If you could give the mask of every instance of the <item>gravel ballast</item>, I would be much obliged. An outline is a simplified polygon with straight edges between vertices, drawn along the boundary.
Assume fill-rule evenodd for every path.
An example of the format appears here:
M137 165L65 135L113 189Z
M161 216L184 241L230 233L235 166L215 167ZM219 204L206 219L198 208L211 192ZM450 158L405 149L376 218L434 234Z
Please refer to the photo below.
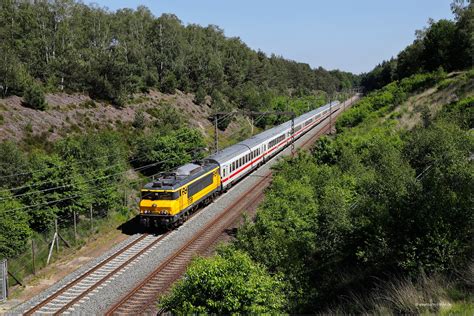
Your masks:
M222 212L243 194L250 190L261 178L269 173L271 168L282 156L291 154L291 145L278 155L241 181L226 193L221 196L212 204L203 209L177 229L172 232L153 247L130 263L118 274L113 276L105 283L87 295L69 310L72 314L102 314L129 292L158 266L190 239L213 218ZM98 258L91 261L83 266L40 294L16 307L9 314L21 314L33 307L50 295L58 290L113 254L141 236L137 234L122 242ZM320 124L298 139L294 148L299 148L302 144L315 135L322 129L324 125ZM328 122L327 118L324 123Z

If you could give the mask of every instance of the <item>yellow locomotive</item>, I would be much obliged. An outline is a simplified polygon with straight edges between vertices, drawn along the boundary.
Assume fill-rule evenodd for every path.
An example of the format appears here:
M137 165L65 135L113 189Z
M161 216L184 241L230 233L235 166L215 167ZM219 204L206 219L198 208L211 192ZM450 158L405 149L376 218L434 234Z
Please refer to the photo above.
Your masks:
M141 191L140 212L140 223L146 227L165 227L169 228L180 225L193 212L202 204L210 203L221 190L221 180L219 172L219 165L215 163L205 161L183 165L173 172L160 174L159 177L152 182L145 185Z

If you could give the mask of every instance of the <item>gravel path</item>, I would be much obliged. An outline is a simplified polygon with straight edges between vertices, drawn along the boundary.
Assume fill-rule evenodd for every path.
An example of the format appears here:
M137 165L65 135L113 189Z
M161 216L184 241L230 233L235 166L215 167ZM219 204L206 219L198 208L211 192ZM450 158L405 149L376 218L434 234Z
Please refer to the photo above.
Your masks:
M192 237L215 216L220 213L236 199L254 186L260 178L268 173L270 169L282 156L292 154L289 146L277 156L241 181L225 194L221 196L212 204L201 211L163 239L155 246L138 258L130 263L120 274L113 277L105 284L100 286L86 296L69 310L73 314L103 314L118 300L132 290L134 286L144 279L161 263ZM100 257L88 263L47 290L28 301L18 306L9 314L14 315L23 313L59 289L116 252L139 237L139 235L133 235ZM296 148L300 147L302 143L311 138L320 130L322 125L320 124L299 139L296 143Z

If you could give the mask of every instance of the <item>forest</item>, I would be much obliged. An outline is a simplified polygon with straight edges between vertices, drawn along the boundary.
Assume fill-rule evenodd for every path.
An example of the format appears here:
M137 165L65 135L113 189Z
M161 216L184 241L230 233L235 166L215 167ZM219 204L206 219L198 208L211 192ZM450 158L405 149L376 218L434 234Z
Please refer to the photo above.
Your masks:
M395 109L421 86L428 88L443 86L447 74L434 73L413 76L375 91L364 98L337 121L337 136L321 138L311 152L300 152L296 157L283 160L275 169L271 186L253 221L249 220L240 228L234 241L221 247L213 257L196 259L170 293L160 298L160 306L174 313L244 313L399 314L440 313L440 302L456 302L450 312L469 315L474 309L472 302L473 205L474 167L472 163L474 115L474 96L465 97L446 105L435 115L422 111L419 124L409 131L397 127L401 113ZM459 79L464 87L472 87L474 72L470 70L469 75Z
M258 109L265 105L270 96L287 95L310 95L318 89L330 93L351 87L358 83L358 76L337 70L330 71L320 68L312 69L309 65L252 50L238 38L228 38L218 26L210 25L205 27L193 24L185 25L174 15L166 13L157 18L143 5L134 10L122 9L112 12L100 7L71 0L39 1L21 1L7 0L1 2L0 19L0 96L19 95L25 97L25 104L44 110L43 94L49 92L84 92L94 98L110 102L117 106L124 106L133 94L155 89L167 93L174 93L175 89L194 93L196 102L201 103L206 95L211 96L218 110L237 107L251 109Z
M427 27L421 30L416 31L416 38L413 43L400 52L396 57L381 63L368 73L363 75L361 79L361 85L368 91L379 89L393 81L402 79L421 72L433 72L440 68L448 72L465 69L472 68L473 64L474 48L474 38L473 34L474 26L474 6L471 1L457 0L452 2L451 9L455 17L454 21L443 19L436 21L430 19Z
M472 162L474 117L474 73L470 58L464 59L451 55L441 60L435 53L443 53L441 43L453 43L453 34L465 32L472 38L472 5L462 6L462 1L456 1L452 7L456 15L456 21L431 22L423 37L400 53L399 58L391 61L400 72L409 60L418 68L402 73L390 71L391 77L379 77L381 65L361 79L370 92L337 119L337 135L321 137L311 151L304 151L279 163L274 169L272 183L254 219L247 219L232 242L221 246L212 257L195 259L182 279L176 283L170 293L159 297L159 306L177 314L200 313L230 314L236 313L345 314L418 314L465 315L474 313L473 292L474 212L474 166ZM415 45L422 45L434 54L418 56L416 61L407 55ZM467 53L469 48L460 40L461 53ZM437 32L446 25L455 33ZM433 32L439 37L432 43Z
M0 3L0 94L2 98L21 96L25 107L48 112L45 94L74 93L86 94L99 103L105 102L121 109L131 105L135 96L154 90L169 94L181 91L193 94L197 105L211 100L212 111L288 109L301 113L323 103L336 92L361 84L367 93L356 105L338 118L336 136L320 138L313 150L282 161L275 169L273 182L254 220L248 218L232 243L219 248L216 255L194 260L183 279L159 303L173 313L380 313L437 313L441 302L454 301L451 312L473 314L472 293L473 214L474 172L472 163L474 118L472 89L473 5L457 0L452 4L455 20L430 21L426 29L417 32L417 39L394 58L381 64L362 76L336 70L330 71L251 49L238 38L228 38L218 26L185 25L173 14L156 17L145 7L115 11L71 0L39 1L6 0ZM60 227L71 228L77 213L79 222L87 222L89 213L99 217L120 215L124 221L134 213L124 203L150 176L207 155L206 140L200 131L187 127L186 118L171 108L150 109L156 121L147 123L139 113L131 125L71 134L52 143L33 137L18 143L7 141L0 144L0 258L14 259L30 249L30 240L39 234L49 234L57 221ZM409 111L410 98L428 90L460 95L434 111L427 103ZM283 117L269 116L256 124L261 130L282 121ZM400 122L408 114L420 118L410 129L403 127ZM225 129L229 121L219 121L219 128ZM426 307L415 303L428 302Z
M299 114L322 105L334 93L357 85L359 77L350 73L320 68L312 69L309 65L253 50L239 39L226 37L223 30L216 26L185 25L174 15L166 13L156 18L147 7L114 11L72 0L38 1L21 1L7 0L0 3L0 127L3 122L2 111L8 110L5 100L13 96L22 97L22 106L45 112L51 111L45 95L82 94L92 98L77 106L99 111L102 106L110 105L123 110L136 106L136 100L148 100L147 94L152 90L172 95L178 90L193 95L195 104L210 103L212 111L249 110L291 110ZM101 128L87 121L81 122L85 130L71 128L54 141L50 141L42 134L34 134L31 124L25 125L26 137L17 141L9 140L0 143L0 258L10 258L10 269L19 279L34 271L32 260L26 255L36 245L43 244L43 258L47 254L50 235L57 222L60 230L69 232L76 223L80 226L93 225L93 219L114 218L125 221L135 214L137 190L154 175L209 154L209 145L201 131L189 127L189 119L170 104L164 103L145 111L153 120L145 120L144 111L136 111L133 123L115 122L112 128L106 124ZM255 129L264 129L284 121L288 117L273 115L255 121ZM225 130L232 116L218 120L218 128ZM15 268L29 267L20 273ZM92 232L88 229L83 232L86 237ZM54 125L48 131L62 128Z

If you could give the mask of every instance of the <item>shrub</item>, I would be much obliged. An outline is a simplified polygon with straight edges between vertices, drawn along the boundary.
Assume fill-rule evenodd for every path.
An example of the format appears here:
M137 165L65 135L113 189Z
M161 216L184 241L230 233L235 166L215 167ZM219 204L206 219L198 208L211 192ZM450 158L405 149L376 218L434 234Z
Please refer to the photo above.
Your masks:
M32 232L28 225L28 214L22 209L23 205L15 199L14 199L10 193L0 192L0 258L10 258L24 251L27 245Z
M206 95L206 91L201 87L199 87L196 92L194 99L194 102L197 104L202 104L205 100Z
M170 294L161 299L161 303L164 308L177 314L199 314L203 313L212 314L246 314L281 313L285 304L285 299L282 288L282 283L272 276L261 266L253 262L248 255L240 251L226 249L213 258L200 258L193 261L184 278L175 285Z
M132 122L132 126L137 129L143 129L146 125L146 121L144 113L142 110L139 110L135 112L134 121Z
M47 105L45 98L44 92L40 86L36 84L31 84L31 85L27 87L23 96L24 102L25 105L34 109L41 110L45 110Z
M174 94L176 91L178 84L177 80L174 74L172 73L168 73L163 79L161 86L161 91L165 93Z

